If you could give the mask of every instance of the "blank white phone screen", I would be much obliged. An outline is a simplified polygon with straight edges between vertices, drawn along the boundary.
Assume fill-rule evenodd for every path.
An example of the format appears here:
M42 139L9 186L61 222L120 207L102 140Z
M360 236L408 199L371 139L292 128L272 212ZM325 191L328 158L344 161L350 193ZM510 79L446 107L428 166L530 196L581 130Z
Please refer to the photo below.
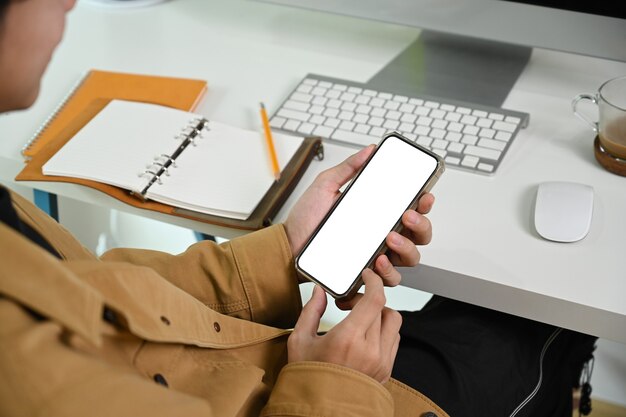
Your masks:
M299 257L298 267L337 294L344 294L358 277L380 245L432 175L437 166L437 160L432 156L394 136L389 136L379 147L376 153L348 190L325 223Z

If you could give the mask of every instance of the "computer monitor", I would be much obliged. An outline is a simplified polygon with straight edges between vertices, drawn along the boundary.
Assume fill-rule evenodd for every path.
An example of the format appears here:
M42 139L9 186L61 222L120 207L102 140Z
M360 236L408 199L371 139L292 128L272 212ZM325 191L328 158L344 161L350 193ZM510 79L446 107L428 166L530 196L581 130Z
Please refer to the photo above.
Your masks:
M597 0L577 3L560 0L526 0L516 1L494 0L261 0L268 2L420 28L424 29L417 40L368 81L373 88L441 97L494 106L501 106L529 59L534 47L556 50L626 62L626 2L622 0Z

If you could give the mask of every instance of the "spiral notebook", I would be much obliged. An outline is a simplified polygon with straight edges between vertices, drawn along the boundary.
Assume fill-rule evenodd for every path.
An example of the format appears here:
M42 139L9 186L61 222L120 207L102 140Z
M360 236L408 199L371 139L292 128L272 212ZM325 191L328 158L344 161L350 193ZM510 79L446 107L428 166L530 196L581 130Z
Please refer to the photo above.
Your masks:
M99 99L117 99L147 102L163 105L188 111L193 111L208 89L206 81L194 79L113 72L92 69L83 75L75 84L51 114L23 147L22 153L26 160L30 159L49 142L55 138L65 127L93 101Z
M297 137L283 134L274 134L274 140L278 159L283 169L280 182L276 182L262 131L246 130L208 119L200 115L167 107L147 103L113 100L84 117L89 121L50 144L51 149L42 149L16 179L21 180L55 180L80 183L93 186L136 206L166 212L163 207L175 208L169 213L248 230L264 226L285 200L322 144L319 139ZM108 188L101 188L98 184L105 184L115 189L127 190L124 195L132 195L133 202Z

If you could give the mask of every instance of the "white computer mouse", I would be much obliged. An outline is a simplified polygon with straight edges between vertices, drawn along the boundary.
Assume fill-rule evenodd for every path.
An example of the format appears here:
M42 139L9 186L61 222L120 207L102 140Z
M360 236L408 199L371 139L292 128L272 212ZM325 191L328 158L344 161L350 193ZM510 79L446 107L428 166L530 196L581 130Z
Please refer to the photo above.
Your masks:
M574 242L583 239L587 234L590 228L592 218L594 194L592 186L570 182L545 182L538 186L535 206L534 221L537 232L544 238L552 241L563 242Z

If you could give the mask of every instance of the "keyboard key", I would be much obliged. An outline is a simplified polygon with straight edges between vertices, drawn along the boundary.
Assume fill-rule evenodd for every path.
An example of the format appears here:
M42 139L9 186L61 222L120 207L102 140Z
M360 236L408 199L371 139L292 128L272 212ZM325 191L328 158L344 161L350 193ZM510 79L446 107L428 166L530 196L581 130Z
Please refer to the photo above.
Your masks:
M399 122L395 120L391 120L387 119L383 124L383 127L387 129L394 130L398 128L399 124Z
M432 147L435 148L442 149L446 149L448 142L442 139L434 139L432 143Z
M441 129L445 129L448 124L448 122L444 120L439 119L435 119L432 124L433 129L434 128Z
M485 163L479 163L478 165L478 169L488 172L492 172L494 167L493 166L493 165Z
M441 109L448 112L454 112L456 108L455 106L447 104L443 104L440 106L440 110Z
M386 118L390 120L400 120L402 113L401 113L397 111L388 111L386 115Z
M280 129L286 121L286 119L281 117L273 117L270 121L270 126L274 128Z
M342 103L340 100L336 99L331 99L327 102L326 107L339 109Z
M472 113L472 115L482 118L486 118L488 115L488 113L484 111L480 110L474 110Z
M365 124L357 124L355 128L354 129L355 132L363 134L367 134L370 130L370 126L369 126Z
M417 138L417 135L413 133L406 133L404 134L406 138L414 142Z
M292 100L299 101L308 103L312 100L314 96L310 94L308 94L297 92L295 92L291 95L290 100Z
M316 105L312 106L311 107L308 111L309 113L317 115L321 115L323 113L324 109L324 107Z
M489 118L493 120L500 121L504 120L504 115L497 113L490 113L488 117Z
M508 142L512 136L512 134L507 132L503 132L501 131L496 133L495 139L503 141Z
M314 96L311 102L311 103L315 105L324 106L328 100L326 97Z
M313 87L311 85L301 84L297 87L296 91L303 93L310 93Z
M385 100L391 100L393 96L392 94L383 92L379 92L378 94L378 98Z
M387 112L385 109L381 108L373 108L370 113L371 116L379 117L383 117L386 113Z
M433 140L429 137L425 136L419 136L416 141L416 143L426 147L429 147L432 141Z
M446 164L455 165L459 165L460 161L461 161L460 158L455 157L451 156L447 156L445 159Z
M336 140L345 141L362 145L362 146L366 146L373 143L378 143L381 139L373 136L363 134L349 131L340 130L336 130L332 133L331 138Z
M412 104L404 103L399 108L400 111L404 113L411 113L414 111L415 107L416 106Z
M425 107L432 108L439 108L439 103L432 101L426 101L424 104Z
M325 81L320 81L319 83L318 81L318 86L325 88L331 88L333 84L331 82Z
M292 100L288 100L283 104L283 108L306 112L310 106L310 104L309 103L305 103Z
M340 91L335 89L332 89L328 91L325 96L328 98L333 99L337 99L341 96L341 92Z
M431 128L427 126L419 125L414 129L414 133L415 133L418 135L428 135L430 132Z
M449 152L458 153L462 153L464 146L463 144L453 142L449 144L447 149Z
M447 113L443 110L439 109L436 109L431 111L429 116L436 119L443 119L445 118Z
M445 158L447 154L447 152L448 151L436 148L435 148L431 150L438 155L443 158Z
M417 116L413 114L409 113L403 113L400 119L400 121L407 123L411 123L413 124L417 118Z
M380 98L372 98L369 104L373 107L382 107L384 104L385 102L386 101Z
M463 124L455 122L451 122L447 127L447 130L455 132L461 132L465 126Z
M300 121L308 121L310 115L306 113L286 108L281 108L277 113L278 116L288 119L294 119Z
M364 90L362 88L358 87L350 86L347 91L350 93L357 94L362 94L360 93Z
M429 114L430 110L429 108L425 107L416 107L416 108L413 113L419 116L426 116Z
M475 145L477 142L478 141L478 137L473 135L464 135L461 141L463 143L469 145Z
M432 118L422 116L417 119L416 124L422 125L425 126L430 126L433 120Z
M415 125L411 123L401 123L399 127L398 126L398 130L404 133L411 132L413 132Z
M463 129L462 133L472 135L477 135L480 130L480 128L476 126L468 125L466 125Z
M369 89L367 89L363 91L363 94L370 97L376 97L377 93L376 91Z
M329 138L331 134L334 129L326 126L318 126L313 130L313 135L320 136L324 138Z
M461 120L462 116L460 113L452 112L450 113L448 113L445 117L445 119L451 122L458 122Z
M376 126L380 127L384 123L384 119L379 117L370 117L368 124L372 126Z
M325 121L324 125L328 127L334 128L338 127L341 122L340 120L333 118L329 118Z
M516 128L516 125L511 123L497 121L493 123L492 128L498 130L500 130L508 132L514 132Z
M504 150L506 146L506 142L490 139L481 138L478 143L478 147L479 146L486 148L493 149L500 151Z
M326 118L322 116L318 115L313 115L309 120L309 122L314 124L317 125L323 125L324 122Z
M325 95L328 90L325 88L320 87L318 86L319 87L314 87L311 92L311 94L321 96Z
M408 101L408 97L400 95L395 95L392 100L395 101L402 103L407 103Z
M466 115L470 115L472 110L466 107L458 107L456 111L459 113Z
M501 153L500 151L489 149L468 145L465 149L465 154L477 156L483 158L494 160L498 160Z
M297 127L300 125L300 121L296 120L287 120L283 126L282 128L286 130L293 131L297 131Z
M447 132L447 134L445 137L446 140L453 142L459 142L461 139L463 135L461 133L457 132Z
M378 138L372 143L378 143L382 137L386 132L386 130L384 128L380 127L372 127L372 128L369 133L369 134L375 138Z
M477 117L469 115L464 115L461 119L461 121L460 122L467 125L471 125L475 124L478 119L477 118Z
M507 116L505 119L505 121L509 123L518 124L521 122L520 118L512 116Z
M317 84L319 82L316 79L306 78L302 81L302 84L310 85L313 86Z
M335 108L326 108L326 110L324 110L323 115L327 117L335 117L339 114L339 110Z
M488 129L482 128L478 135L478 136L490 139L493 138L496 132L492 129Z
M433 129L430 134L431 137L435 139L441 139L445 137L447 132L445 130L439 129Z
M409 100L409 104L412 104L416 106L420 106L423 105L424 101L421 99L414 98L410 98Z
M370 117L366 114L364 114L358 113L358 109L357 108L357 113L352 120L357 123L366 124L369 118Z
M369 114L372 110L372 107L367 105L359 105L356 109L355 111L358 113L365 114L365 115Z
M341 108L342 110L354 112L357 107L357 104L352 102L343 102L343 103L340 108Z
M400 104L399 102L391 101L387 101L383 106L383 108L390 110L396 110L399 108Z
M466 155L463 159L461 163L462 167L463 166L474 168L478 163L479 162L479 158L475 156Z
M350 121L342 121L340 125L339 124L339 129L351 131L354 130L354 129L356 125L354 122Z
M346 92L341 95L340 100L341 100L345 102L351 102L355 99L356 95L352 93L351 93Z
M493 122L491 119L481 118L476 122L476 126L478 126L484 128L491 128Z
M335 83L332 88L337 90L340 91L345 91L347 90L347 86L346 85Z
M354 102L360 104L367 104L369 103L371 98L369 96L363 95L359 95L355 98Z
M338 116L339 119L341 120L350 121L354 117L355 113L348 111L342 111Z
M298 132L303 134L306 135L310 135L315 127L316 127L314 124L310 123L302 123L298 128Z

